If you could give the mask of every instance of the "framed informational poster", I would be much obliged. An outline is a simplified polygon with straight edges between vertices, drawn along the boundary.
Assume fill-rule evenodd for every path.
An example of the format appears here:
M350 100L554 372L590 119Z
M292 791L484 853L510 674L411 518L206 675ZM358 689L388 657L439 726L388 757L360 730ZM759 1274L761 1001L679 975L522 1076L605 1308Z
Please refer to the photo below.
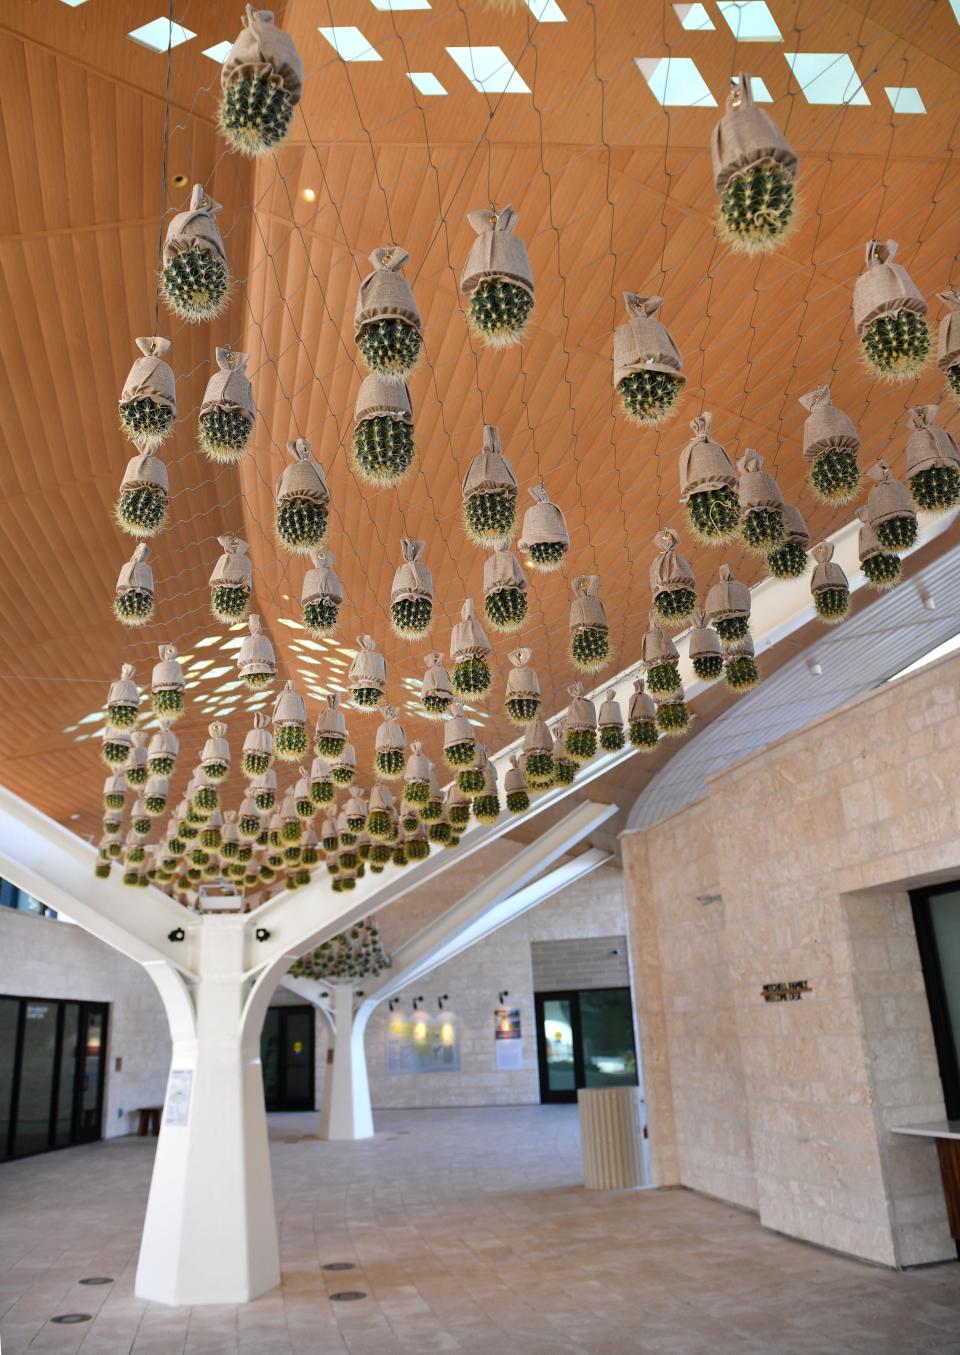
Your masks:
M192 1069L172 1069L169 1074L164 1121L169 1126L183 1127L187 1125L192 1085Z
M501 1008L495 1009L495 1031L496 1069L501 1070L510 1070L524 1068L521 1021L519 1008Z
M416 1053L412 1040L412 1022L410 1016L400 1011L394 1011L389 1014L387 1029L387 1046L386 1069L389 1075L416 1072Z
M435 1016L419 1010L409 1015L395 1010L390 1014L387 1026L387 1047L386 1070L390 1074L413 1073L454 1072L460 1070L460 1032L458 1018L452 1013L443 1010Z

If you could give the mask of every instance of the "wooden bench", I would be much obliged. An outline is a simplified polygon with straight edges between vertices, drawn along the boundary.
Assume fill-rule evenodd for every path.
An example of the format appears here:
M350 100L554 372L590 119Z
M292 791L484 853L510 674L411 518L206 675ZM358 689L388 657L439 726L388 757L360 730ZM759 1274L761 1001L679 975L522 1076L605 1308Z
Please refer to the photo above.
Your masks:
M159 1135L162 1107L155 1107L139 1108L137 1112L139 1117L137 1132L138 1136Z

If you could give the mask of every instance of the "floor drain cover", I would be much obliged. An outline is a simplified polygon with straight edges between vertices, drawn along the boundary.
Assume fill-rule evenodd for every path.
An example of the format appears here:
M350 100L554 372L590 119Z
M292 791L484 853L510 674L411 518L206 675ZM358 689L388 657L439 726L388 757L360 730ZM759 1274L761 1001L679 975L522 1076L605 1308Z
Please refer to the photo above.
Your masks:
M336 1301L351 1301L362 1300L368 1296L364 1291L340 1291L330 1295L331 1300Z
M341 1262L326 1263L321 1268L326 1271L348 1271L356 1268L355 1263Z
M52 1323L66 1325L82 1323L92 1320L92 1315L81 1313L68 1313L55 1316L50 1319Z
M112 1277L95 1276L81 1279L79 1282L81 1285L96 1286L108 1284L114 1282Z

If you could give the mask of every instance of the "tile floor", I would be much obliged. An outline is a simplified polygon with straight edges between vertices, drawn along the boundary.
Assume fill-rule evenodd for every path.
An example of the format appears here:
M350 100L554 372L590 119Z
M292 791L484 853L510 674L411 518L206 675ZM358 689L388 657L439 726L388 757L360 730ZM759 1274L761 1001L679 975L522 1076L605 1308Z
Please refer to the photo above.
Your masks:
M590 1194L581 1187L575 1107L380 1112L375 1140L333 1146L313 1139L314 1116L271 1116L274 1173L282 1240L283 1286L244 1307L172 1309L139 1301L132 1295L137 1247L154 1142L132 1137L5 1165L0 1170L0 1333L3 1355L80 1352L84 1355L392 1355L470 1352L474 1355L766 1355L855 1355L859 1353L960 1352L960 1266L946 1265L900 1275L834 1256L764 1231L749 1214L685 1191ZM93 1320L77 1326L52 1326L50 1316L85 1311ZM330 1292L359 1288L369 1296L357 1302L330 1302ZM113 1276L114 1283L97 1289L76 1284L87 1275ZM353 1261L357 1270L339 1273L320 1270L328 1261Z

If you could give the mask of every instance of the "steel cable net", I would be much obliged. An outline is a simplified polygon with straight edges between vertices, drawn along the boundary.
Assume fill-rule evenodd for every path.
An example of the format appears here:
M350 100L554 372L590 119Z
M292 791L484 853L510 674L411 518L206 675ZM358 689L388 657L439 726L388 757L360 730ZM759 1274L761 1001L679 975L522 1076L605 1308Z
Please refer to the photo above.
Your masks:
M573 677L565 642L571 583L580 574L599 574L611 629L611 661L596 680L638 660L649 604L647 575L657 529L683 525L675 468L689 420L706 408L731 459L755 445L818 541L853 515L817 504L807 488L800 455L801 393L828 381L876 455L901 468L908 408L939 398L942 384L932 368L908 386L882 387L860 367L848 307L865 239L893 237L926 298L953 284L954 123L939 154L922 163L896 153L904 122L880 108L809 107L792 74L779 73L772 112L788 138L800 119L800 227L778 253L757 259L731 255L713 231L708 133L720 109L694 112L640 102L644 87L633 58L644 45L666 59L696 51L668 3L639 20L625 4L564 5L567 25L538 25L529 13L497 35L530 88L527 96L475 94L472 124L439 136L436 109L408 83L407 103L377 120L377 81L335 55L305 72L305 95L284 148L252 166L226 151L209 128L220 79L191 42L168 54L160 234L198 181L225 207L220 219L236 286L228 313L196 331L157 309L154 331L172 337L179 412L175 436L159 452L171 475L170 529L153 540L157 619L136 633L112 628L101 652L133 665L144 688L161 640L177 644L189 682L173 802L196 764L209 720L228 721L236 765L251 715L273 701L238 688L232 666L242 627L223 628L211 620L205 578L219 554L218 537L233 530L251 544L253 603L276 649L279 685L292 678L308 703L308 731L324 691L342 691L361 784L369 790L377 717L350 708L344 677L359 634L373 634L388 660L388 698L440 770L440 730L423 722L417 699L424 651L443 650L465 597L481 602L483 552L464 541L459 486L486 423L498 425L521 490L543 483L566 515L572 546L557 575L529 575L529 614L519 637L492 635L490 698L468 712L491 751L516 736L501 712L510 648L531 647L547 716L562 712ZM352 305L369 250L389 240L411 250L407 271L423 316L425 357L411 380L418 456L399 488L371 490L355 476L350 457L354 399L364 372L352 338ZM532 325L522 344L505 352L484 351L466 324L458 277L472 238L463 218L474 207L509 203L518 208L538 287ZM298 621L304 563L274 542L273 495L289 438L309 439L332 492L328 537L346 595L334 637L313 641ZM657 430L638 430L623 420L610 379L610 342L626 289L665 297L663 317L682 351L687 384L678 416ZM238 467L213 466L196 448L195 427L216 344L247 352L258 414L249 452ZM931 8L918 2L903 20L909 42L872 22L868 3L844 46L861 76L906 85L917 70ZM490 40L490 16L461 0L454 10L385 14L384 69L414 70L435 25L467 46ZM408 646L390 633L390 585L402 537L424 540L436 583L431 636ZM702 598L724 561L748 584L763 576L762 560L736 547L705 549L684 540ZM828 5L774 5L786 50L806 51L829 22ZM728 40L729 71L771 69L769 53ZM883 159L876 183L848 182L851 146ZM115 673L103 671L73 700L74 722L92 708ZM298 5L283 21L306 53L320 49ZM94 829L99 774L92 750L83 825ZM552 61L574 35L579 59L559 80ZM172 105L170 71L194 86L186 107ZM337 135L320 138L321 110L336 106ZM221 799L235 808L244 788L235 769ZM117 533L114 573L135 543ZM177 354L198 346L210 355L182 367ZM169 8L172 20L189 25L191 4ZM237 16L219 5L222 30L232 35ZM117 481L129 449L117 443ZM904 212L904 188L917 183Z

